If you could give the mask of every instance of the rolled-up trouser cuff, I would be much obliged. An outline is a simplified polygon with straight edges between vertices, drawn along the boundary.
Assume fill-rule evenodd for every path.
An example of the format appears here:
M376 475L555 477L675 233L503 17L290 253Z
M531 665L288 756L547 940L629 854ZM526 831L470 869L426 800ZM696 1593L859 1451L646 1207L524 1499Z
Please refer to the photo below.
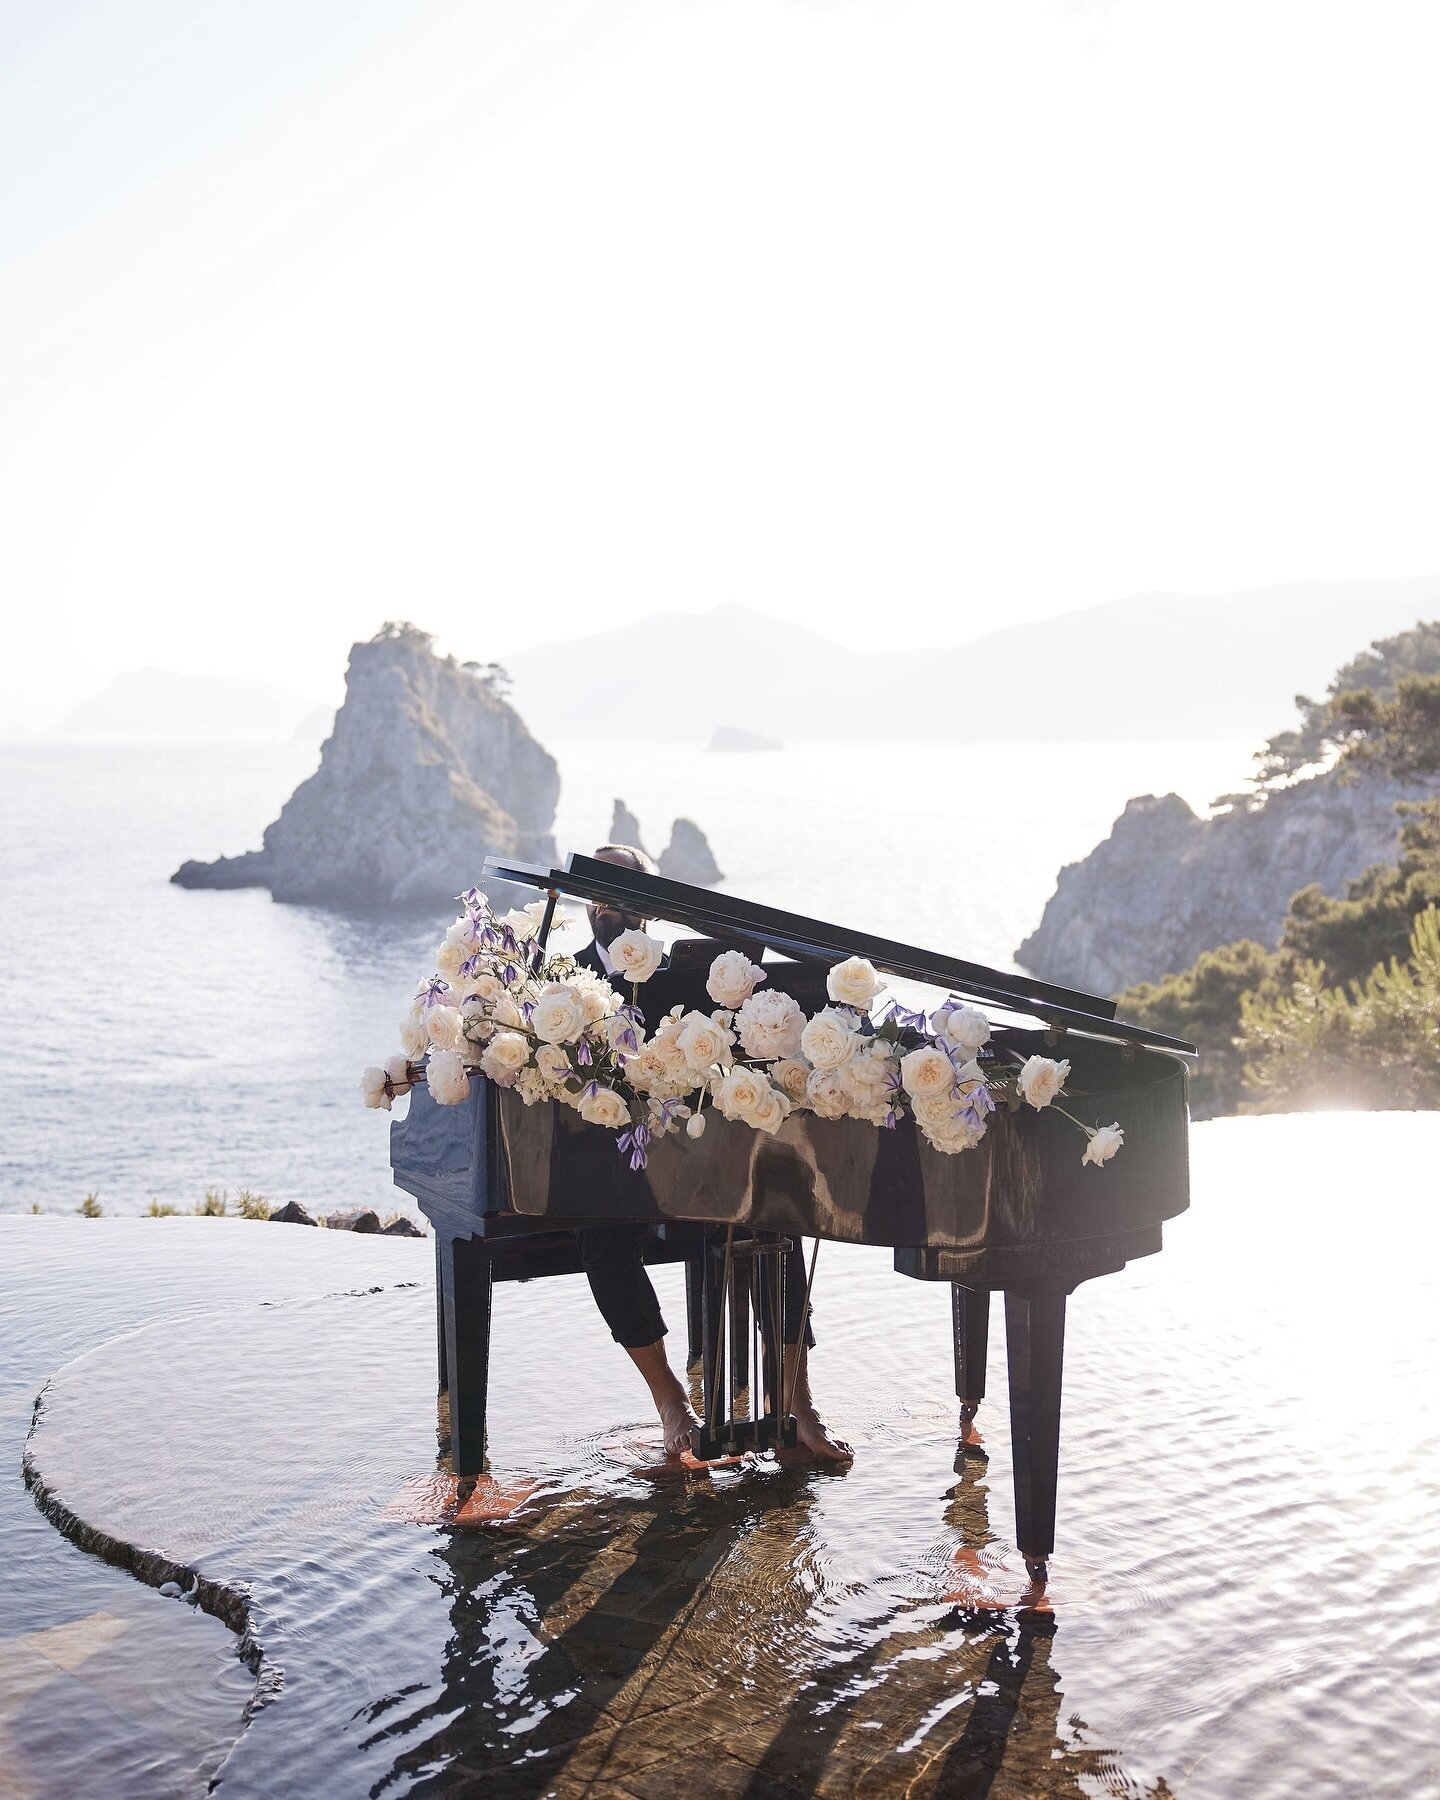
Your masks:
M590 1227L577 1230L581 1261L598 1308L616 1342L627 1349L641 1348L664 1338L667 1330L655 1291L642 1262L648 1229L645 1225L623 1225Z

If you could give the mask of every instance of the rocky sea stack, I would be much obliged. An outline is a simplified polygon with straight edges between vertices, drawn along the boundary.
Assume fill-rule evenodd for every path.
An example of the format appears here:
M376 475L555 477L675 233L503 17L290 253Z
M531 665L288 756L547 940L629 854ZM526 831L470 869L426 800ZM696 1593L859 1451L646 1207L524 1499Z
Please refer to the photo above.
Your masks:
M1313 882L1334 897L1371 864L1394 862L1398 856L1396 802L1421 798L1420 792L1376 773L1351 781L1329 771L1268 794L1261 805L1202 820L1178 794L1132 798L1106 838L1086 859L1064 868L1038 927L1016 950L1020 965L1042 978L1066 981L1106 995L1186 969L1205 951L1246 938L1275 949L1292 895Z
M560 785L558 766L502 695L502 671L437 655L430 635L408 624L390 624L350 653L344 698L315 774L300 785L265 832L261 849L211 862L185 862L171 879L186 888L268 887L276 900L366 907L445 904L479 878L484 857L493 851L548 863L556 853L551 832Z

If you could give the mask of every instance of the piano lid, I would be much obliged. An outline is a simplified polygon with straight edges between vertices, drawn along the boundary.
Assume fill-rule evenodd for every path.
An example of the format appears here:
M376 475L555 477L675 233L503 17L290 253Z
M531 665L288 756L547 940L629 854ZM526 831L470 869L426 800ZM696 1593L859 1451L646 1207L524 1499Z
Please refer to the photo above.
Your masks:
M492 855L485 862L486 875L589 900L606 900L647 918L662 918L709 935L762 939L771 949L799 960L830 963L852 954L866 957L880 970L1061 1026L1190 1057L1198 1054L1195 1045L1116 1018L1116 1005L1110 999L1042 981L1021 972L1007 972L680 882L572 852L563 871Z

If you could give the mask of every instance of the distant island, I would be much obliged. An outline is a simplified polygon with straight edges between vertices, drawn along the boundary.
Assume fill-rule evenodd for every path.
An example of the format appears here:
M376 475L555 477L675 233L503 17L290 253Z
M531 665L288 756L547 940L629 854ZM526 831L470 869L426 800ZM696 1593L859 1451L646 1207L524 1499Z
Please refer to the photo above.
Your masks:
M241 677L187 674L147 667L117 674L102 692L75 705L48 734L64 741L120 743L221 743L248 744L304 742L318 746L329 732L335 709L275 684Z
M707 747L710 752L771 752L783 750L784 746L781 740L739 727L729 726L719 726L715 730Z

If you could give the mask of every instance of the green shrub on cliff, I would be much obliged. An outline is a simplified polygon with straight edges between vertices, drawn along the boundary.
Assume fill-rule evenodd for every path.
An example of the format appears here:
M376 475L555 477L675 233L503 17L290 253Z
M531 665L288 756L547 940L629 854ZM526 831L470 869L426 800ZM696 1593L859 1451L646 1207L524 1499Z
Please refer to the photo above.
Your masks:
M1440 1108L1440 908L1431 906L1415 919L1405 962L1395 958L1346 988L1326 985L1323 967L1315 963L1301 963L1286 992L1241 996L1241 1047L1249 1111L1289 1111L1332 1106L1374 1108Z

